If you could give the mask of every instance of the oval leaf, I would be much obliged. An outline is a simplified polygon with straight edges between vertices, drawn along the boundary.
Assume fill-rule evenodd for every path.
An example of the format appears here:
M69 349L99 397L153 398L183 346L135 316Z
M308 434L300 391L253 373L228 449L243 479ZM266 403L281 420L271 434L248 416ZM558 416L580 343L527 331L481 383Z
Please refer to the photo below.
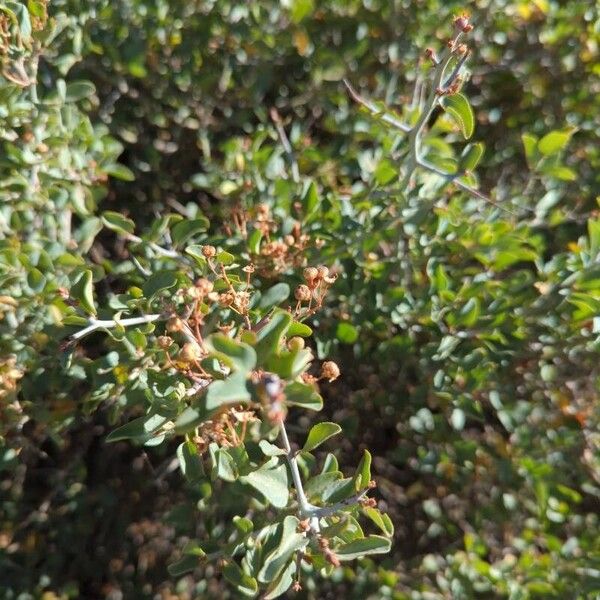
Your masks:
M349 543L335 549L336 554L340 560L351 560L372 554L381 554L389 552L391 545L391 539L376 535L372 535L361 539L355 540Z
M289 493L287 469L285 465L281 465L273 469L260 469L241 477L240 481L250 485L258 491L276 508L283 508L287 505L289 497Z
M302 450L309 452L316 448L328 439L341 432L342 428L338 424L329 422L323 422L312 427Z
M448 96L444 96L441 100L442 107L455 121L458 125L465 139L470 138L474 132L475 120L473 111L468 101L464 95L458 93Z
M79 302L80 306L89 314L96 316L96 310L93 297L93 276L91 270L86 270L73 286L70 291L70 295Z

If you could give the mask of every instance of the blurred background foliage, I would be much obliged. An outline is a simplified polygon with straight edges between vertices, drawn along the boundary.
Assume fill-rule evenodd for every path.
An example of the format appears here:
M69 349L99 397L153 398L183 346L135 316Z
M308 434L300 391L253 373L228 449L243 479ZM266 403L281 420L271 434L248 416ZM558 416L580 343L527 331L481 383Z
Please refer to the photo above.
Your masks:
M141 236L164 214L209 217L211 238L237 257L245 253L255 260L265 285L300 282L299 264L272 255L252 232L258 204L268 205L278 224L274 239L286 239L297 220L309 239L303 264L326 264L340 273L323 310L312 321L317 356L334 356L342 368L342 382L323 388L326 416L343 426L346 438L334 449L342 468L356 464L364 447L372 450L380 502L397 526L391 554L336 571L330 581L309 580L299 597L406 598L591 598L600 593L600 454L599 449L600 195L600 14L594 2L479 0L468 3L427 0L98 1L0 2L2 50L0 194L0 380L0 587L5 598L155 598L235 597L212 564L178 580L165 572L196 516L191 494L172 466L173 448L104 444L107 432L130 415L114 393L128 371L115 363L113 342L96 338L68 365L59 362L67 303L62 294L91 264L104 303L131 285L123 242L102 227L99 210L117 211L133 219ZM423 174L410 195L398 183L406 139L353 105L341 81L346 76L356 88L411 120L415 95L428 70L425 48L441 49L448 37L453 16L464 9L472 15L470 77L463 89L476 114L475 139L487 145L476 173L481 187L505 208L498 209ZM436 116L424 141L428 153L451 164L464 143L448 122Z

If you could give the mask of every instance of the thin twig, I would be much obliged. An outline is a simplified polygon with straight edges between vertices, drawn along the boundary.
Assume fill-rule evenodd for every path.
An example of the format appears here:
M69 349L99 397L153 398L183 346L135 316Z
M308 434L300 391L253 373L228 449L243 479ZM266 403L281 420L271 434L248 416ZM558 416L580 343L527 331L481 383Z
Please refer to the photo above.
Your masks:
M100 320L92 318L88 321L89 325L83 329L75 333L71 337L72 341L76 341L100 329L109 329L121 326L125 327L149 323L168 317L164 313L160 313L125 319Z
M446 69L453 58L453 52L459 39L461 34L459 33L456 37L451 48L446 48L443 54L435 64L433 78L430 91L422 111L414 127L410 130L409 137L409 153L407 161L408 162L404 182L404 187L408 188L412 183L415 168L417 167L420 159L421 149L420 144L422 131L431 116L439 101L439 93L442 88L442 83ZM451 84L458 74L457 70L447 81Z
M128 233L123 237L131 242L142 244L146 244L153 250L158 254L170 258L187 260L186 258L176 251L170 249L164 248L154 242L149 242L145 240L134 234Z
M292 179L295 183L300 183L300 176L299 169L293 149L284 128L278 111L273 107L270 112L270 116L274 123L280 139L280 141L288 157L290 164Z
M347 79L343 79L343 82L353 100L364 107L375 116L382 120L383 122L392 126L406 133L411 132L411 127L387 113L383 112L377 105L361 96L352 86Z
M280 435L284 449L286 453L286 459L290 468L294 485L297 495L300 514L302 518L309 518L311 530L317 533L320 531L319 518L313 515L313 513L316 507L309 503L305 493L297 462L296 455L292 450L284 423L280 423Z
M365 489L348 498L345 499L330 506L324 507L314 507L311 511L312 516L320 518L331 516L344 509L345 508L351 508L359 504L367 495L370 488L365 488Z

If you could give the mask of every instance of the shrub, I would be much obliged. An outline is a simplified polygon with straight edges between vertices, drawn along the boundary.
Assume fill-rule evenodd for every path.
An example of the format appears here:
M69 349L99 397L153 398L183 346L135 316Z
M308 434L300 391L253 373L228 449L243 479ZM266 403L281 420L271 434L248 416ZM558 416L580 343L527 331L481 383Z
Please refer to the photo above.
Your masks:
M453 7L431 2L402 21L394 3L332 2L179 4L97 3L69 18L59 2L48 20L43 3L5 3L4 128L2 266L2 467L6 476L0 563L9 575L8 594L54 592L67 596L159 593L226 595L221 578L243 595L277 596L293 586L319 598L335 587L353 597L565 597L576 585L583 598L597 590L597 527L598 259L600 227L591 192L596 179L589 89L573 95L572 76L593 73L594 30L586 8L514 2L493 19L476 13L441 22ZM497 109L507 109L515 82L524 89L519 112L506 117L506 137L493 132ZM83 538L103 540L98 552L62 574ZM407 90L402 106L389 106L401 66ZM589 54L578 55L560 40L576 29ZM553 96L538 93L550 80L565 98L560 111ZM140 516L113 501L120 484ZM55 474L40 505L39 490L45 468ZM549 80L532 49L554 64ZM341 561L382 553L377 563L365 558L346 569ZM102 533L90 532L100 514L110 523ZM452 29L452 45L433 40ZM422 49L404 47L407 31ZM93 561L110 562L99 578ZM308 414L323 407L326 421ZM169 474L178 466L187 483ZM332 452L314 452L324 442Z

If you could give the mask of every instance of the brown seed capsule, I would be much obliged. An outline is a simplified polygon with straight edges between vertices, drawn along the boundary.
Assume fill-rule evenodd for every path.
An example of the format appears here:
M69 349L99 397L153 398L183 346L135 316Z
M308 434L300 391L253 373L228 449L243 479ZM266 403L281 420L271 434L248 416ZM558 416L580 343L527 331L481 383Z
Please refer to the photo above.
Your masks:
M215 256L216 254L216 248L213 246L209 245L205 245L202 249L202 253L205 258L211 258Z
M338 366L335 362L331 361L327 361L322 364L320 377L326 379L331 382L338 378L340 375L340 370Z
M305 346L305 342L303 338L296 336L297 337L292 337L288 342L288 347L291 351L295 351L296 352L302 350Z
M309 283L313 282L318 276L318 271L316 268L312 267L308 267L304 269L303 274L305 280Z
M178 317L172 317L167 320L166 326L166 330L169 332L177 332L182 330L184 325L183 321Z
M207 295L212 292L214 287L212 282L205 278L199 278L195 283L196 288L197 288L202 296Z
M296 287L294 294L296 299L301 302L309 301L311 297L311 290L305 284L301 284Z

